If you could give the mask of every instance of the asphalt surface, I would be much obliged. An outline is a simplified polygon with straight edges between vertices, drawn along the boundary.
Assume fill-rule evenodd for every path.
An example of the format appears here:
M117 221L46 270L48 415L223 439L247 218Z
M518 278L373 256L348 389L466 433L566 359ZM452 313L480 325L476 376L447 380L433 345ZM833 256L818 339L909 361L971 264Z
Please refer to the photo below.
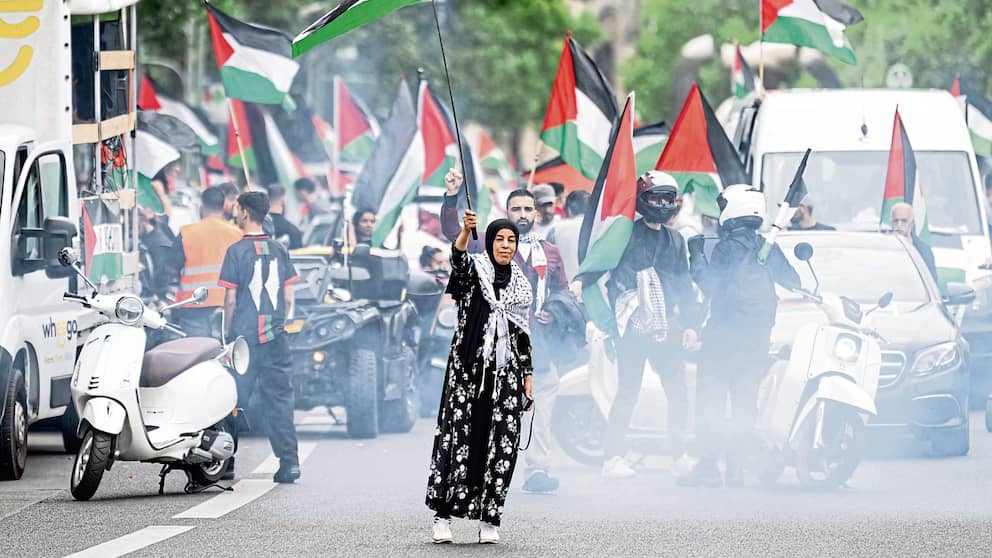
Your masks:
M165 496L157 496L157 466L118 462L108 474L92 502L74 502L67 488L73 457L62 454L58 436L32 432L32 451L24 479L0 484L0 553L4 556L62 556L89 550L93 556L113 556L137 547L132 556L683 556L992 556L992 533L988 528L992 513L992 435L985 432L982 415L972 415L972 449L969 457L938 459L909 455L874 457L863 463L848 487L827 494L800 491L790 470L773 490L754 486L714 489L676 487L667 457L648 457L636 478L610 481L559 453L554 474L563 481L558 495L538 496L521 493L519 474L508 499L498 547L476 545L476 523L454 520L455 545L436 546L429 543L431 513L422 505L433 423L423 419L411 434L382 436L372 441L353 441L321 417L299 417L302 445L311 452L303 465L303 478L295 485L275 485L263 470L271 452L265 439L244 439L237 459L242 484L232 493L183 494L184 477L177 472L169 480ZM252 495L261 495L248 503L231 500ZM214 514L220 517L188 517Z

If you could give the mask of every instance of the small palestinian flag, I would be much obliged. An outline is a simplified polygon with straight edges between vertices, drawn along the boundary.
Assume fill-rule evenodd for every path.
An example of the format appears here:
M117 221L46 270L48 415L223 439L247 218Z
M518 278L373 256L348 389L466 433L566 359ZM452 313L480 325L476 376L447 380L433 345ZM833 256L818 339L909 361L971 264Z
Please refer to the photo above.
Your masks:
M626 250L633 228L636 210L636 185L638 176L633 139L634 124L633 119L635 96L632 92L627 99L621 116L610 137L610 144L599 175L592 192L588 212L584 218L580 232L578 253L580 265L576 275L583 278L584 285L583 300L591 318L598 328L605 332L612 332L616 329L615 319L603 291L603 280L606 274L615 268Z
M723 188L735 184L746 184L750 183L737 152L726 135L709 104L699 89L698 85L694 83L677 119L664 151L655 165L655 169L669 173L678 181L681 194L692 193L695 212L716 218L720 213L715 200Z
M429 88L426 82L421 82L418 97L418 121L424 144L423 185L445 188L444 177L450 168L456 168L460 173L462 168L458 163L459 150L457 145L455 129L452 116L445 105L439 100ZM463 178L473 201L479 204L475 209L480 223L485 223L488 216L488 208L482 204L487 203L485 199L480 197L483 173L462 134L463 141L462 152L466 158L464 167L469 174Z
M478 132L477 141L477 158L481 167L494 172L506 183L510 183L515 181L513 170L508 159L505 154L495 143L486 131L480 128Z
M363 163L368 159L379 132L378 125L373 115L357 97L353 96L344 83L339 77L335 76L334 80L333 113L333 118L340 158L345 161Z
M951 93L958 101L962 108L970 133L973 147L977 156L992 157L992 102L980 92L958 78L954 82L951 89Z
M267 112L263 112L263 119L265 124L266 136L270 156L281 185L291 192L294 186L295 181L301 178L309 176L301 160L289 147L283 135L272 116Z
M227 163L232 167L241 167L243 158L248 169L255 172L258 168L252 138L252 126L249 120L248 109L245 103L239 100L230 99L233 116L229 121L227 137ZM240 147L238 141L240 138Z
M135 149L136 157L135 168L138 176L137 193L137 203L141 206L160 214L164 212L164 207L162 201L154 190L151 182L164 168L173 162L179 160L180 154L177 149L162 139L147 131L139 129L136 133L135 142Z
M863 20L861 13L842 0L761 0L761 34L763 42L789 44L813 48L849 64L856 64L856 55L844 35L845 28Z
M746 98L750 93L757 92L760 88L759 79L744 59L739 45L735 43L735 55L732 78L731 94L738 99Z
M660 121L656 123L636 128L633 134L634 147L636 156L638 173L640 175L654 169L668 139L671 131L666 122Z
M138 105L141 110L153 111L174 117L181 121L192 129L199 139L203 153L209 156L217 154L219 150L219 139L212 131L212 126L191 107L182 101L167 96L158 92L154 83L147 75L142 77L138 98Z
M90 280L99 284L117 280L123 276L123 229L121 221L119 202L97 198L82 202L84 238L85 268Z
M404 6L417 3L422 0L343 0L339 5L325 14L299 34L292 42L292 57L297 57L320 44L347 33L382 17Z
M543 142L558 151L562 159L590 179L596 178L602 165L605 154L609 147L608 138L617 114L615 95L610 85L592 59L568 33L566 36L540 137Z
M414 105L405 79L401 79L398 93L388 118L365 166L358 177L353 197L353 205L357 208L371 208L377 212L378 217L371 244L380 248L399 220L404 207L414 200L422 180L424 160L424 141L419 129Z
M807 196L808 191L803 177L812 149L807 149L799 165L783 202L779 204L778 212L764 243L758 254L758 260L763 266L766 262L779 232L787 229L790 221L799 207Z
M900 203L912 205L916 235L925 240L929 238L929 231L925 201L918 177L915 155L897 107L895 113L890 151L884 191L881 220L883 225L891 227L891 211L893 206Z
M564 162L560 157L556 157L537 166L534 175L534 184L545 184L555 182L566 185L566 192L577 190L582 190L587 192L591 192L595 183L580 173L573 167ZM527 181L531 172L526 171L521 174L522 180Z
M231 17L210 4L206 4L213 48L227 98L263 104L278 104L291 111L296 107L288 93L300 66L291 57L291 37L278 30L249 24Z

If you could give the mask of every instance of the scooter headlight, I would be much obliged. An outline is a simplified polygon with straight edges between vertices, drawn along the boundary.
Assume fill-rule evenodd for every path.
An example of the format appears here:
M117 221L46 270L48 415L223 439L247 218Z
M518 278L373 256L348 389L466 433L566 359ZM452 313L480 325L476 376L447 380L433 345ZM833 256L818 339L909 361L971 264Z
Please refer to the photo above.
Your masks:
M860 340L854 337L845 335L839 335L835 343L834 349L835 357L844 362L855 362L858 360L860 351Z
M142 318L144 311L144 304L139 298L131 296L123 296L117 303L115 310L115 314L118 320L127 325L136 325Z

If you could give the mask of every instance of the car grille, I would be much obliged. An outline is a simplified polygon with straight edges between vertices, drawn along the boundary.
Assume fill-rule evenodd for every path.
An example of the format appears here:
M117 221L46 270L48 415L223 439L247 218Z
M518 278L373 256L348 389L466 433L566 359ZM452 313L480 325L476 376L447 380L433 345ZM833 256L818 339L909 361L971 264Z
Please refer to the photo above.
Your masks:
M879 378L879 387L882 388L893 385L898 380L904 369L906 364L906 357L904 353L895 351L881 352L881 366Z

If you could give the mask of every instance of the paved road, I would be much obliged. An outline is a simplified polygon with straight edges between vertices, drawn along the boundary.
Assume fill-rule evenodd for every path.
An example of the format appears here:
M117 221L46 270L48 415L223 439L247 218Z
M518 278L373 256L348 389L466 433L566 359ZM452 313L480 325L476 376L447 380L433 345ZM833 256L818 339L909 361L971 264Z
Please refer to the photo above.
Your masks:
M476 525L455 520L456 545L437 547L428 543L430 512L421 504L433 424L422 420L412 434L383 436L373 441L357 442L346 438L341 427L329 425L319 417L301 417L302 447L309 455L303 466L303 480L290 487L271 484L272 463L267 442L255 438L243 442L238 458L242 479L232 493L183 495L181 474L171 477L165 496L158 496L155 465L116 464L92 502L74 502L66 489L72 457L61 454L57 436L45 433L33 434L28 472L21 481L0 484L0 553L4 556L65 556L79 551L106 558L135 549L133 556L445 556L465 555L572 556L992 556L992 497L992 435L985 432L981 415L973 415L972 450L969 457L934 460L916 457L878 457L863 463L850 487L827 495L801 492L790 475L776 488L688 489L675 486L665 458L649 458L637 479L605 482L593 471L559 456L557 470L563 486L558 496L525 495L516 486L509 496L504 522L502 544L495 548L474 545Z

